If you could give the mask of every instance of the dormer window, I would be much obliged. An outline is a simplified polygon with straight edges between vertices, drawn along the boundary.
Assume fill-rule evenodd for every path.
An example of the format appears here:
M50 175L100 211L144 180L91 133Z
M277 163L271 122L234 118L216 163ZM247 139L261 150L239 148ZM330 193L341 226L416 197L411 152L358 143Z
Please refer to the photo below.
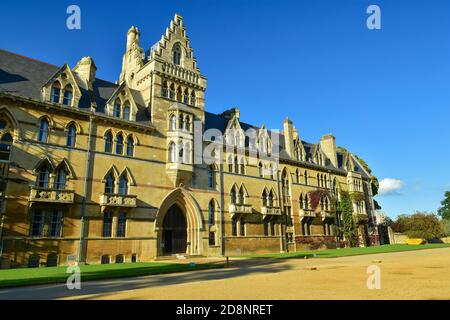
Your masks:
M63 101L63 105L70 106L72 105L73 96L73 92L72 87L71 85L67 85L64 90Z
M125 103L125 105L123 109L123 119L126 120L130 120L130 115L131 109L129 103L127 103L129 102Z
M113 108L113 116L119 118L120 118L121 112L121 108L120 101L116 101Z
M52 87L51 90L51 102L55 103L59 103L60 99L61 91L61 86L59 82L55 82Z
M173 60L173 64L178 65L180 65L181 61L181 48L179 43L178 43L174 45L172 50Z

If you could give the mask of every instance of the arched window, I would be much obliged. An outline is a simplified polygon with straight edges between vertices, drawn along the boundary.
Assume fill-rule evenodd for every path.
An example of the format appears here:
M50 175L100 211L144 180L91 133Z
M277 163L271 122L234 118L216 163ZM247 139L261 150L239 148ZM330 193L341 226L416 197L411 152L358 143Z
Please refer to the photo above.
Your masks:
M232 204L236 204L236 195L235 188L233 187L230 193L230 203Z
M124 261L124 256L121 254L117 255L116 255L115 259L115 263L123 263Z
M244 204L245 202L245 195L242 185L239 191L238 203L240 204Z
M268 202L269 206L270 207L274 207L274 197L272 189L269 194Z
M234 171L235 173L239 173L239 165L237 157L235 157L234 160Z
M8 132L3 135L0 140L0 160L4 160L8 161L10 160L10 156L11 148L13 140L12 135Z
M300 183L300 174L298 169L297 168L295 173L296 177L296 182L297 184Z
M260 177L264 177L264 171L262 163L260 162L258 166L259 168L259 175Z
M193 106L196 106L196 98L195 91L192 91L191 94L190 100L190 104Z
M170 123L169 128L170 126L170 130L176 130L177 126L176 128L176 117L175 115L171 115L169 123Z
M110 264L110 256L106 255L102 255L104 256L101 256L101 264Z
M306 193L304 200L304 207L305 209L309 209L309 198L307 194Z
M59 103L60 99L61 91L61 86L59 82L55 82L52 86L51 91L51 102L55 103Z
M319 173L317 175L317 184L320 188L321 186L321 181Z
M63 101L63 105L70 106L72 105L73 96L73 92L72 87L71 85L67 85L64 89Z
M304 172L305 184L306 185L308 185L308 172L305 170Z
M233 172L233 162L231 154L228 158L228 162L227 160L228 166L228 170L229 172Z
M208 166L208 188L215 188L216 185L215 180L215 167L213 165L209 165L211 166Z
M265 189L264 188L261 198L262 202L262 206L265 207L267 206L267 193Z
M127 195L128 193L128 180L124 173L123 175L120 176L119 181L119 194L122 195Z
M118 100L114 103L113 112L113 116L119 118L120 118L121 114L121 105L119 100Z
M186 118L185 127L186 131L190 132L191 128L190 118L188 115Z
M29 268L36 268L40 266L40 256L37 254L33 254L29 256L28 265Z
M185 161L184 160L184 150L182 142L181 141L178 145L178 158L179 162Z
M67 174L67 173L64 167L62 165L57 171L55 180L54 185L55 183L55 189L62 190L64 190L66 186Z
M245 225L246 223L244 218L241 218L240 221L240 236L245 236L246 234L245 230L246 231Z
M36 183L37 187L42 188L49 188L49 177L50 171L48 167L46 166L42 166L38 172L37 180Z
M113 194L114 192L114 185L115 181L114 177L112 173L109 173L106 178L105 185L105 193L108 194Z
M299 203L300 209L304 209L304 206L303 195L301 192L299 199Z
M232 225L232 236L237 236L237 221L236 217L233 217L231 221Z
M39 129L38 140L41 142L46 142L48 141L49 123L47 119L41 119L41 120L39 124Z
M178 87L177 90L176 96L176 100L179 102L182 102L182 91L181 87Z
M164 80L162 84L161 91L162 89L161 94L162 96L167 98L168 96L168 85L166 80Z
M175 95L175 87L173 83L170 85L169 96L170 99L174 99Z
M132 157L134 154L134 141L132 136L130 134L127 139L127 144L126 155Z
M184 91L183 96L183 103L185 104L189 104L189 93L187 87Z
M123 135L119 133L116 138L116 154L122 155L123 154L123 150L124 142Z
M169 162L173 163L176 162L177 158L176 153L176 146L174 142L171 142L169 146Z
M126 120L130 120L131 114L131 110L130 106L128 102L126 102L123 108L123 119Z
M179 43L176 43L173 47L172 51L173 59L173 64L178 65L180 65L181 61L181 47Z
M209 224L211 226L215 224L215 207L214 200L211 200L209 203L208 210L208 214L209 220L208 218Z
M67 136L66 145L70 147L74 147L75 146L76 138L76 128L74 124L70 124L67 129Z
M111 132L109 130L105 135L104 140L105 138L105 146L104 151L107 153L112 153L113 137Z
M180 114L179 117L179 129L183 129L184 125L184 119L182 114Z
M58 262L58 255L54 253L51 253L47 255L47 259L46 266L49 267L56 267Z

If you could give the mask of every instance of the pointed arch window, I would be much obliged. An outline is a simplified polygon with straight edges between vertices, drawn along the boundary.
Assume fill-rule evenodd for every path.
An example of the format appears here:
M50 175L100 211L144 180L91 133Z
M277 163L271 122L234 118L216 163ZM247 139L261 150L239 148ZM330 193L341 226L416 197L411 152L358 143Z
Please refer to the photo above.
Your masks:
M1 137L0 142L0 160L4 160L9 161L10 159L10 154L13 140L12 135L8 132Z
M120 212L118 216L117 223L117 225L116 236L122 238L126 236L126 226L127 216L125 212ZM123 255L121 255L122 257L122 263L123 261ZM116 261L117 263L117 260Z
M122 195L127 195L128 193L128 180L125 174L122 174L119 179L119 194Z
M189 104L189 93L187 88L186 88L183 94L183 103L185 104Z
M299 203L300 209L304 209L304 207L303 194L300 194L299 201Z
M179 117L179 129L183 129L184 125L184 119L182 114L180 114Z
M47 142L48 140L49 128L49 124L48 120L44 118L45 119L41 119L39 125L39 129L38 140L41 142Z
M130 134L127 139L127 144L126 155L131 157L134 156L134 140L132 136Z
M176 96L176 100L179 102L182 102L182 91L181 87L178 87L177 90Z
M113 110L113 116L119 118L120 118L121 114L121 105L119 100L118 100L114 103Z
M60 99L61 91L61 86L59 82L55 82L52 86L51 89L51 102L55 103L59 103Z
M67 177L67 173L65 168L62 165L57 171L55 181L55 189L62 190L64 190L66 186Z
M176 146L174 142L171 142L169 145L169 162L173 163L176 162L177 157L176 156Z
M185 127L186 131L190 132L191 128L190 117L188 116L187 115L185 123Z
M106 133L104 138L105 140L105 146L104 151L107 153L112 153L113 137L111 132L110 131Z
M175 87L173 83L170 85L169 96L170 99L174 99L175 95Z
M208 166L208 188L215 188L216 185L215 180L215 167L213 165L209 165L211 166Z
M262 163L260 162L258 166L259 166L259 175L260 177L264 177L264 171Z
M192 106L196 106L196 96L195 91L192 91L191 94L190 99L190 103Z
M126 103L125 104L123 108L123 119L129 121L131 117L131 108L129 103L128 102Z
M262 206L265 207L267 206L267 202L268 198L267 197L267 193L265 189L264 188L261 198L262 202Z
M268 201L269 207L274 207L274 197L272 189L269 194Z
M46 166L42 166L38 172L37 182L36 183L37 187L42 188L49 188L49 179L50 171L48 167Z
M166 80L164 80L162 84L161 91L162 89L161 94L162 96L167 98L168 96L168 85Z
M230 193L230 203L232 204L236 204L236 195L235 188L232 188L231 192Z
M308 185L308 172L305 170L304 172L305 184L306 185Z
M74 124L73 123L69 125L67 129L67 136L66 145L69 147L73 147L75 146L76 138L76 128Z
M245 193L242 186L241 187L239 191L238 198L238 203L240 204L244 204L245 202Z
M121 155L123 154L124 140L123 135L120 133L119 133L116 138L116 154Z
M173 58L172 60L174 65L180 65L181 61L181 56L182 52L181 51L181 47L179 43L176 43L173 47L172 52Z
M175 130L177 129L176 122L176 117L175 115L171 115L169 122L170 123L169 128L170 126L170 130Z
M105 193L108 194L113 194L114 192L114 186L115 180L113 175L111 171L107 176L106 178L105 185Z
M73 90L71 85L67 85L64 89L63 100L63 105L70 106L72 105L73 97Z

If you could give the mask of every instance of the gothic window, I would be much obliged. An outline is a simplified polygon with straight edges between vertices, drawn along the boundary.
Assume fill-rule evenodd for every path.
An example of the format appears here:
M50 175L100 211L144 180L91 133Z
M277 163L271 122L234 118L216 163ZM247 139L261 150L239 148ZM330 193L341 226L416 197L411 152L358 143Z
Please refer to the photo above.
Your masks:
M4 160L9 161L10 157L11 148L13 140L11 135L8 131L7 133L3 134L0 139L0 160Z
M110 256L106 255L102 255L104 256L101 256L101 264L110 264Z
M112 153L113 137L111 132L109 130L105 135L104 140L105 138L105 146L104 151L107 153Z
M46 266L49 267L56 267L58 263L58 255L54 253L51 253L47 255Z
M264 234L265 236L269 236L269 221L265 220L264 221Z
M238 203L240 204L244 204L245 202L245 195L243 187L241 185L240 191L239 189L238 199Z
M177 126L176 128L176 117L175 115L171 115L169 122L170 123L169 128L170 126L170 130L176 130Z
M182 52L181 51L181 47L179 43L176 43L173 47L172 52L173 60L173 64L178 65L180 65L181 61L181 56Z
M230 193L230 203L232 204L236 204L236 195L235 188L233 187Z
M39 125L39 129L38 140L41 142L47 142L48 140L49 128L49 124L48 120L44 118L45 119L41 119Z
M306 193L304 200L304 207L305 209L309 209L309 198L307 194Z
M36 182L37 187L42 188L49 188L49 179L50 171L48 167L46 166L42 166L38 172L37 183Z
M114 192L114 188L115 180L112 172L107 175L105 183L105 193L108 194L113 194Z
M300 174L298 169L297 168L295 173L296 177L296 183L299 184L300 182Z
M208 188L215 188L215 167L213 165L209 165L211 166L208 166Z
M239 165L237 157L235 157L234 160L234 171L235 173L239 173Z
M234 216L231 220L232 224L232 236L237 236L237 220Z
M173 163L176 162L177 157L176 154L176 146L174 142L171 142L169 145L169 162Z
M131 112L131 108L128 102L126 102L123 108L123 118L124 120L128 120L128 121L130 120Z
M113 116L119 118L120 118L121 114L121 105L119 100L118 100L114 103L113 110Z
M103 218L102 237L111 237L112 235L112 213L110 212L105 212Z
M181 87L178 87L177 90L176 96L176 100L179 102L182 102L182 91Z
M62 165L57 171L55 181L55 189L62 190L64 190L66 186L67 174L66 170Z
M36 268L40 266L40 256L37 254L33 254L29 256L28 265L29 268Z
M116 138L116 154L122 155L123 154L124 140L123 135L120 133L119 133Z
M49 237L60 237L61 235L62 226L63 218L63 212L60 210L54 210L50 215L48 233L49 231Z
M261 198L262 202L262 206L265 207L267 206L267 193L265 189L264 188Z
M174 99L175 95L175 87L173 83L170 86L169 93L169 97L170 99Z
M162 84L161 91L162 89L161 94L162 96L167 98L168 96L168 85L166 80L164 80Z
M125 174L122 174L119 179L119 194L122 195L127 195L128 193L128 180Z
M189 104L189 93L187 87L184 91L183 96L183 103L185 104Z
M67 85L64 89L63 100L63 105L70 106L72 105L73 95L73 90L71 85Z
M67 128L67 136L66 145L69 147L73 147L75 146L76 138L76 128L74 124L72 122Z
M245 230L246 232L245 225L246 223L244 218L241 218L240 221L240 236L245 236L246 234L246 233Z
M61 91L61 86L59 82L55 82L52 86L51 89L51 102L55 103L59 103L60 99Z
M30 236L35 237L40 237L42 236L44 221L44 214L42 210L40 209L35 209L33 212L31 219L30 234Z
M190 100L190 104L193 106L197 105L196 104L196 98L195 91L192 91L191 93Z
M274 207L274 197L272 189L269 193L269 196L268 201L269 207Z
M305 170L304 172L305 184L306 185L308 185L308 172Z
M240 168L240 174L244 175L245 173L245 164L243 159L241 159Z
M134 154L134 141L132 135L128 136L127 141L126 155L132 157Z
M300 194L299 201L299 203L300 209L304 209L303 194Z
M258 166L259 168L259 175L260 177L264 177L264 171L262 163L260 162Z
M116 237L125 237L126 235L126 223L127 217L125 212L120 212L118 216L117 223Z
M228 162L227 160L228 166L228 170L229 172L233 172L233 162L231 154L228 158Z
M115 263L124 263L124 255L122 254L118 254L120 255L116 255L115 259Z
M186 131L190 132L191 128L190 118L188 115L186 118L185 127Z

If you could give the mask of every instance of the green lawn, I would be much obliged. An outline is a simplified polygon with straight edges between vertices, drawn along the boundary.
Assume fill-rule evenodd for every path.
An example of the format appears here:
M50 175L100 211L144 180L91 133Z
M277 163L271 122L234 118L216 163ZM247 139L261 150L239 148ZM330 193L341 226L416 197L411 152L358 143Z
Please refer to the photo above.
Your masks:
M383 253L387 253L405 251L421 250L426 249L450 247L450 244L441 243L443 244L433 244L415 245L399 244L368 247L361 247L336 249L332 249L308 251L301 251L285 253L265 254L252 255L247 257L260 258L267 258L290 259L316 258L334 258L339 257L361 255Z
M80 266L81 272L81 281L85 281L112 278L129 277L150 275L168 273L189 271L223 267L224 263L211 263L197 264L193 267L188 263L177 263L152 262L148 263L129 263L101 265L86 265ZM61 283L66 282L69 275L71 275L66 273L67 267L44 267L40 268L27 268L0 270L0 288L5 287L11 287L31 285Z

